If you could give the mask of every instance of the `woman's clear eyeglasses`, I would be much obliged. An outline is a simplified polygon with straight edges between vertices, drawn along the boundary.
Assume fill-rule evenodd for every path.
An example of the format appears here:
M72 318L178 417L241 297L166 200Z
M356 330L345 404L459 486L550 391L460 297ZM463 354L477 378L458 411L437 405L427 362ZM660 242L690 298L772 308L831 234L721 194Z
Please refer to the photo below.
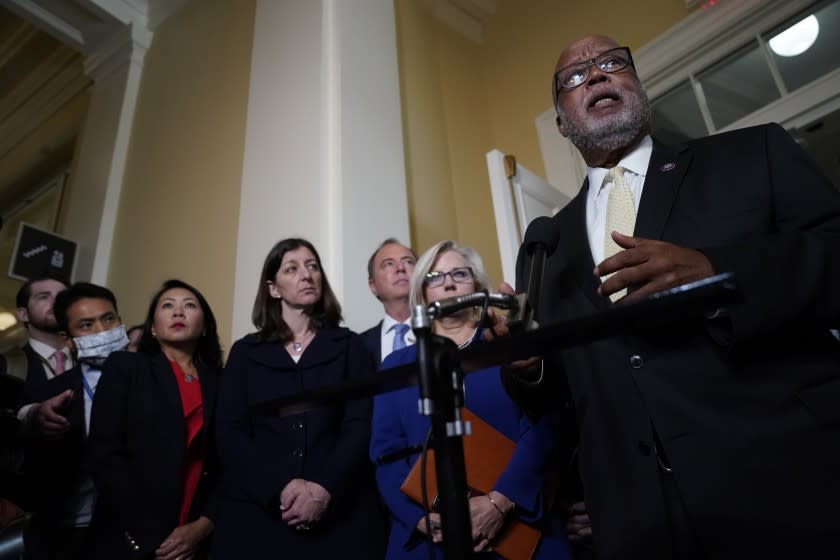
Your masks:
M553 97L556 107L561 90L571 90L581 85L588 79L591 67L596 66L604 73L614 73L624 70L629 66L633 66L633 62L629 47L618 47L604 52L590 60L571 64L562 68L555 73L553 84Z
M426 273L424 280L424 285L431 287L438 287L444 284L446 276L450 276L455 283L469 283L473 281L473 270L469 267L457 267L447 272L433 271Z

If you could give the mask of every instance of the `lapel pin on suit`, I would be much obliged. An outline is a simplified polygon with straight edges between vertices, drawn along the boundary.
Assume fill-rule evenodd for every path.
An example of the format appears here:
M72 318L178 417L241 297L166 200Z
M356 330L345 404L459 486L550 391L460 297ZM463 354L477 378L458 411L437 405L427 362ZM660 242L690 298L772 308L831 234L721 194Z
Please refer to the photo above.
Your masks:
M675 169L676 165L674 162L670 162L663 164L660 168L661 173L662 172L667 172L672 170Z

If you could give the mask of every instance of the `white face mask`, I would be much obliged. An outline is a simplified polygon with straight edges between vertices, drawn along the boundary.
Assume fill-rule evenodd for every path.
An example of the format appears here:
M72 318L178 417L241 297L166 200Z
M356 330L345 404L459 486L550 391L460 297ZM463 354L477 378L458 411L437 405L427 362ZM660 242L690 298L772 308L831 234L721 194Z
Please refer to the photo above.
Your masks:
M124 349L128 345L129 341L125 328L122 324L116 328L98 333L74 338L73 340L77 350L77 356L79 361L100 369L105 360L112 352Z

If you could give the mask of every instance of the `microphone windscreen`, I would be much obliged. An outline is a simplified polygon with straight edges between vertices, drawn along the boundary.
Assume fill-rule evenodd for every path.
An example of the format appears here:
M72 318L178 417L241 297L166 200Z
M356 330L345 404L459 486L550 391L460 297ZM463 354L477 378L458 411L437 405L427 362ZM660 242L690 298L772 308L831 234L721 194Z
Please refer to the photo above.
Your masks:
M525 247L528 254L532 255L537 245L545 246L546 256L550 256L556 248L559 241L559 235L553 219L547 216L540 216L531 221L525 233L524 242Z

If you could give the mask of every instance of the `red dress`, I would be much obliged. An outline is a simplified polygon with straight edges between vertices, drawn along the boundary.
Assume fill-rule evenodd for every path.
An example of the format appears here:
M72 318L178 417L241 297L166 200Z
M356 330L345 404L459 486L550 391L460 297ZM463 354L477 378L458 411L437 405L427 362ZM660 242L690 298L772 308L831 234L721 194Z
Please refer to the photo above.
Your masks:
M186 448L183 478L183 495L179 519L179 526L186 523L189 512L201 475L203 463L203 452L202 439L198 437L202 430L204 422L203 406L201 389L198 377L192 376L187 382L186 375L175 361L169 361L175 375L178 385L184 415L186 438Z

